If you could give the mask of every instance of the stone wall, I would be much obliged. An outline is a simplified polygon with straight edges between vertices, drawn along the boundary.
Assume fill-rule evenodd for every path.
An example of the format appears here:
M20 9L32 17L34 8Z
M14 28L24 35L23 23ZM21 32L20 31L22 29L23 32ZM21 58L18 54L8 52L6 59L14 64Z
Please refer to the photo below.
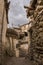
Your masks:
M31 42L32 46L31 50L32 49L31 51L34 51L32 53L35 65L43 65L43 5L40 5L38 4L35 11L34 12L34 19L32 29L31 27L32 32L32 36L30 37L32 37ZM43 1L42 0L40 0L40 4L41 2L42 1L43 4ZM39 4L39 1L38 2Z
M1 61L4 60L4 55L3 57L4 53L6 40L6 36L7 24L6 13L4 5L4 0L0 0L0 63L4 63Z
M32 22L32 26L30 30L31 41L30 46L30 55L32 60L33 58L34 64L35 65L43 65L43 0L37 0L37 4L35 9L31 6L26 10L28 10L27 15L28 13L28 18L29 16ZM33 1L34 1L35 0L33 0ZM32 13L32 14L31 15L31 13Z

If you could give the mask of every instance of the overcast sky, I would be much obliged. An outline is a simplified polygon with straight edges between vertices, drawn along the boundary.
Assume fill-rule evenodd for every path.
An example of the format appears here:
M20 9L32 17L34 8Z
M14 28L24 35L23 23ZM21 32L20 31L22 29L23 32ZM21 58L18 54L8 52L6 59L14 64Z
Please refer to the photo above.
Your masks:
M26 12L24 8L24 5L29 5L30 1L31 0L9 0L7 1L11 1L10 6L8 17L9 19L9 27L12 27L12 25L15 26L21 25L29 22L28 21L28 20L26 16Z

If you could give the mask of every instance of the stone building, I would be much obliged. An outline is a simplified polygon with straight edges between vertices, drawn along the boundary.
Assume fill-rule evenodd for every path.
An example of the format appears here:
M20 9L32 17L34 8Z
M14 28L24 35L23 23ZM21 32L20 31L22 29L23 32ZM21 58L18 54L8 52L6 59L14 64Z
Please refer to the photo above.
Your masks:
M16 57L19 57L20 56L23 55L23 53L24 53L24 57L26 55L26 53L28 53L29 44L30 44L30 38L29 38L29 34L28 34L28 27L32 26L28 23L21 26L18 28L13 27L11 30L14 30L12 31L12 34L11 33L10 29L9 29L10 32L8 33L8 36L11 40L13 40L13 43L12 42L10 43L11 45L10 45L10 50L11 50L11 48L13 48L13 50L12 51L14 51L14 53ZM13 38L12 38L12 35L13 35ZM15 33L14 31L16 31ZM14 46L12 47L12 45ZM25 51L23 52L23 50ZM24 30L23 27L24 27ZM14 33L14 35L13 34ZM18 33L16 34L16 33ZM28 24L29 24L29 25ZM11 35L10 34L11 34ZM10 36L9 35L10 35ZM11 36L11 37L10 37ZM9 43L8 43L9 44ZM21 50L22 50L22 51ZM24 52L25 52L25 53ZM12 55L12 54L11 55Z
M34 60L34 65L43 65L43 0L32 0L31 5L30 3L30 7L24 7L27 8L28 12L27 10L27 16L30 17L32 23L32 27L30 29L31 37L30 50L30 54L31 56Z
M0 0L0 64L4 62L1 61L4 59L4 53L6 41L6 33L8 21L7 22L8 17L5 17L9 15L7 14L6 16L7 11L6 13L5 2L5 0ZM6 0L6 1L7 1L8 0Z
M19 37L18 31L20 31L20 29L18 28L12 28L14 29L9 28L7 29L6 38L6 49L9 56L16 56L17 57L18 56L17 51L18 53L18 49L16 48L16 44L18 44L18 35Z
M20 26L22 34L23 32L24 34L23 40L25 41L28 41L29 45L30 43L30 33L28 32L31 26L31 23L30 22L26 24Z
M8 28L6 33L6 51L8 53L9 56L15 56L15 57L19 57L20 56L20 51L22 53L23 51L20 50L21 49L23 50L24 49L24 51L28 50L28 43L30 43L28 42L28 36L27 37L25 37L25 29L22 31L22 29L21 28L22 26L18 28L13 27L12 29L10 28ZM26 28L26 29L28 29ZM24 25L23 25L24 26Z
M31 25L30 23L26 23L28 24L21 25L20 28L21 29L19 35L19 40L18 38L19 44L18 42L17 47L20 51L18 52L20 52L20 56L23 56L24 54L24 56L28 54L29 49L30 45L30 33L27 31L30 29Z

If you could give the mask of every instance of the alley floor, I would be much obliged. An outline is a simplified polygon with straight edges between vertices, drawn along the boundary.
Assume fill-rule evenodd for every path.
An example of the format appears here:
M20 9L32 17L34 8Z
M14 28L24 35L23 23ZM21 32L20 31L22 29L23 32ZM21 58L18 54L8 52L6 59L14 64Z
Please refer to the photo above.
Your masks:
M10 57L8 57L5 61L4 65L33 65L33 62L28 59L22 58Z

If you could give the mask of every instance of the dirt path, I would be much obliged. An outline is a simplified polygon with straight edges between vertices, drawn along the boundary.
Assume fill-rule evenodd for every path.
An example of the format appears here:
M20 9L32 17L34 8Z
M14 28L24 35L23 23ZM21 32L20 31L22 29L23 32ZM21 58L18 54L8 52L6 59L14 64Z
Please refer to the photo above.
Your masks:
M28 60L30 59L21 58L9 57L5 60L5 64L3 65L33 65L32 61Z

